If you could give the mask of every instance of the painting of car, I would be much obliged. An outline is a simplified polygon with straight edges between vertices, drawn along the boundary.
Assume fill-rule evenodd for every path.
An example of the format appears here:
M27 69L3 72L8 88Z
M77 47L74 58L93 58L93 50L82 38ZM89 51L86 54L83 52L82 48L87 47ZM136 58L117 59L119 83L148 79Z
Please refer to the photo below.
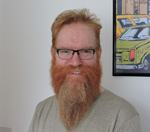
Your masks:
M150 24L147 24L143 25L133 26L126 29L116 40L116 70L122 69L123 70L135 70L136 68L136 72L140 71L141 69L150 73Z
M150 22L150 16L146 15L117 15L116 18L116 38L118 38L121 33L125 31L128 27L132 26L139 25L149 24Z

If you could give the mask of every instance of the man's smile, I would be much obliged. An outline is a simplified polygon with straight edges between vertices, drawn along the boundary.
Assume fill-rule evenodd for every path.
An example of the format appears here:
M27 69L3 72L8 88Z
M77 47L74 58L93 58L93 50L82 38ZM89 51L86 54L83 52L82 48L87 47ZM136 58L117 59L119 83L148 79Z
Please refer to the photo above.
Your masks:
M72 76L78 77L83 75L84 74L80 71L73 71L69 74L67 75Z
M75 74L80 74L82 72L78 71L75 71L71 73Z

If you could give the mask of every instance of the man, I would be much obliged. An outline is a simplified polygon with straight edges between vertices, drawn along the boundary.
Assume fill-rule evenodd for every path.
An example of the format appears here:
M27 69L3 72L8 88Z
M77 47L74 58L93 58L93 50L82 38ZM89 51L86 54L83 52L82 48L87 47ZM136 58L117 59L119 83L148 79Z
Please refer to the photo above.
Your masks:
M71 10L65 11L58 16L55 20L52 26L52 46L51 50L52 58L52 64L50 72L51 74L52 82L51 82L54 89L55 96L49 98L39 103L37 107L31 124L29 130L29 132L85 132L139 132L141 131L139 119L139 115L133 106L126 101L109 91L105 89L100 85L102 73L102 70L100 62L101 53L100 38L99 39L100 33L101 25L99 21L95 15L90 13L86 8L82 10Z

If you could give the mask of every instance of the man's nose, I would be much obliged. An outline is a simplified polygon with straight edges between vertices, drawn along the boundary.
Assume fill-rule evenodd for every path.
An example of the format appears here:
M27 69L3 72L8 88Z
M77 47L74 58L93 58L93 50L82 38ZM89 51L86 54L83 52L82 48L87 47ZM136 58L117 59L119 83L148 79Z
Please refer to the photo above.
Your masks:
M80 65L82 65L82 59L81 61L80 57L76 51L73 55L72 59L70 61L72 66L76 67Z

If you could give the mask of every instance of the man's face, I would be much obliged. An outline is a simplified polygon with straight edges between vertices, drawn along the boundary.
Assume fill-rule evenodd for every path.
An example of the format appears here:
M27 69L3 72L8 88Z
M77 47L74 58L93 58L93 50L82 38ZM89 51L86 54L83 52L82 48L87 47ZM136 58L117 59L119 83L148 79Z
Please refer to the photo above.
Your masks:
M88 26L84 24L80 23L71 23L73 24L66 25L61 29L58 35L56 43L57 43L56 46L57 49L69 49L73 50L90 49L95 49L96 47L96 40L95 35L91 27ZM77 67L82 65L87 66L91 66L95 64L97 59L97 57L95 53L93 57L93 58L89 60L81 60L77 53L74 53L72 59L68 60L63 60L59 58L58 54L56 54L56 64L63 67L68 66L72 66ZM76 74L78 71L78 69L75 70L76 73L71 74L70 76L81 76L80 74ZM101 53L101 48L100 51ZM97 52L99 52L98 50Z
M77 125L89 108L96 98L100 93L100 84L102 72L100 63L99 62L100 55L101 51L101 49L97 51L96 52L91 60L84 60L80 59L80 58L76 52L74 54L71 60L64 60L59 58L58 53L54 52L56 54L52 54L52 64L51 69L52 85L57 98L58 99L60 116L63 123L67 129L68 130L74 129L73 128ZM72 23L74 24L65 25L60 31L57 38L56 43L56 48L59 49L82 50L80 49L95 49L96 47L96 42L95 35L93 31L89 26L79 23Z

